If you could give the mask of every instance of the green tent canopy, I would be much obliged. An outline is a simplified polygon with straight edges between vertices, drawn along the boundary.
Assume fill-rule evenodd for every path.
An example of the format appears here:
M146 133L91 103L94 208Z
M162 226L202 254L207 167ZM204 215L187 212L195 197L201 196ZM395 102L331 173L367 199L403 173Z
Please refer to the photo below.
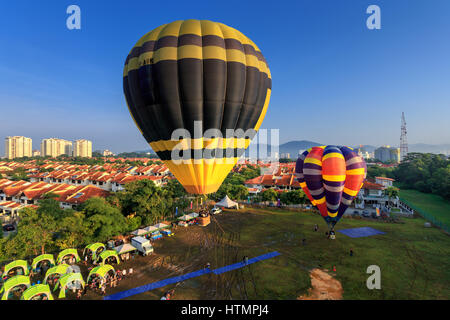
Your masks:
M16 260L10 263L5 266L4 273L6 274L11 270L15 268L22 268L23 272L23 275L27 276L29 271L28 269L28 265L27 261L23 260Z
M92 275L96 274L99 276L103 278L109 271L113 271L115 274L115 271L113 267L110 265L106 264L94 268L91 270L88 276L87 281L89 284L89 281Z
M59 264L61 265L57 265L47 270L43 283L46 283L49 276L53 274L61 274L59 275L65 274L70 266L66 264Z
M55 265L55 261L53 255L51 254L42 254L33 259L32 263L32 267L34 270L36 269L38 264L43 261L48 261L51 263L49 264Z
M31 287L30 287L24 291L21 297L21 300L30 300L35 296L40 294L44 294L47 296L48 300L54 300L49 287L47 284L38 284Z
M85 256L87 254L87 250L90 250L92 253L93 260L96 260L97 256L96 256L98 249L102 248L105 250L106 246L102 243L97 242L97 243L90 244L86 246L83 252L83 256Z
M79 282L84 289L85 285L85 281L84 281L81 273L69 273L61 276L58 281L54 288L55 292L59 286L60 288L60 292L58 298L65 298L66 288L67 284L71 283L72 282Z
M80 258L76 249L70 248L71 249L66 249L62 251L58 254L57 261L58 264L62 263L63 259L67 256L69 255L73 255L76 259L77 262L81 261L80 260Z
M114 250L105 250L107 251L103 251L99 256L99 260L102 265L105 264L106 259L107 259L110 257L115 257L116 259L116 263L119 264L120 264L120 259L116 251Z
M29 289L30 285L30 278L27 276L22 275L19 275L12 277L5 282L0 290L0 293L4 292L3 293L2 300L6 300L8 299L9 291L13 288L19 285L24 285L28 287Z

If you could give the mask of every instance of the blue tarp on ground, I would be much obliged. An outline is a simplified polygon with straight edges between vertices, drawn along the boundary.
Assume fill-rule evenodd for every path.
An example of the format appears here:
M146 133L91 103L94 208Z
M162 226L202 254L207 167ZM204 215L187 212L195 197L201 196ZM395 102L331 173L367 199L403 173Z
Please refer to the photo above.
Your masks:
M364 237L381 234L385 234L385 232L380 231L376 229L369 227L360 227L362 228L357 228L338 230L338 231L350 237L355 238Z
M240 262L235 264L212 270L208 269L204 269L196 271L183 275L171 278L166 279L124 291L104 297L104 300L118 300L126 298L131 296L162 287L175 283L183 281L206 274L210 273L219 274L240 268L244 267L246 265L242 262ZM267 259L280 255L277 251L259 256L248 260L247 265L250 264Z
M215 274L219 274L241 268L245 266L244 262L240 262L220 268L211 271ZM248 261L247 265L263 260L271 258L280 255L280 253L279 253L275 251L275 252L268 253L248 260Z
M148 291L152 290L182 281L188 280L188 279L200 276L212 272L208 269L203 269L183 275L171 278L166 279L135 288L107 296L104 297L104 300L118 300Z

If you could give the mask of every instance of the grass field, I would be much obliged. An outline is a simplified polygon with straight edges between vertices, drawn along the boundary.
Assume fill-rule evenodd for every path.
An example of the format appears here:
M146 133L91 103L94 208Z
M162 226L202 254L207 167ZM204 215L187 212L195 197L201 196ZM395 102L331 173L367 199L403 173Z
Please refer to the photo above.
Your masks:
M274 208L247 208L238 210L226 210L221 214L214 216L208 226L176 227L173 237L166 237L154 243L155 253L146 257L138 256L113 267L123 269L134 268L134 274L121 281L117 287L107 289L108 295L128 290L154 282L202 269L210 261L212 270L238 262L246 255L250 258L277 250L281 255L221 275L207 274L181 282L131 296L125 299L141 299L158 300L167 290L175 289L174 299L293 299L306 294L311 286L310 271L316 268L326 270L341 283L343 290L343 299L402 299L406 300L423 299L450 299L450 237L438 228L425 228L423 218L401 218L399 223L391 223L370 219L343 218L336 226L336 240L328 240L325 234L326 225L322 218L313 212L293 211ZM349 238L338 230L357 227L371 227L386 233L384 234L360 238ZM381 290L369 290L365 284L369 276L366 272L369 265L378 265L381 270ZM90 290L83 299L103 299L98 293ZM79 263L84 280L88 274L87 267ZM319 224L319 232L314 231L314 224ZM66 298L75 299L70 291ZM348 255L351 248L354 252L353 256ZM336 272L331 272L332 266L336 266ZM304 246L301 239L306 239Z
M311 285L309 273L312 268L330 269L336 265L336 272L331 274L343 284L343 299L450 299L450 237L437 228L424 228L425 219L419 218L403 218L400 223L387 223L373 220L341 219L335 230L368 226L382 231L387 234L361 238L351 238L337 232L337 240L328 240L325 235L326 227L321 217L309 212L296 212L279 209L260 209L246 208L238 211L229 211L215 217L216 220L206 227L195 226L175 231L175 236L160 241L154 248L157 255L169 255L174 264L190 265L183 273L194 271L208 261L216 268L240 261L245 254L251 258L275 250L282 254L277 257L253 264L248 267L225 273L220 279L214 275L207 275L186 281L176 288L174 299L296 299L299 295L306 294ZM369 265L378 265L381 269L381 290L369 290L366 286L366 281L369 275L366 271ZM166 287L132 297L132 299L154 299L170 288ZM212 239L215 234L223 234L225 246L212 246ZM227 293L223 291L223 283L233 283ZM314 233L314 226L316 222L320 227L319 231ZM147 279L141 279L141 284L152 282ZM354 252L354 256L349 256L350 247ZM165 278L161 274L157 280ZM301 244L305 237L306 245Z
M414 190L403 190L403 188L400 192L400 197L411 203L418 208L433 216L437 219L445 224L450 227L450 202L441 197L437 195L424 193Z
M324 223L321 217L308 213L262 210L257 213L262 218L260 222L245 226L241 231L241 239L246 245L258 247L258 243L273 243L269 247L282 253L282 257L256 265L255 269L266 290L254 298L269 298L292 299L311 285L306 270L316 267L331 269L332 265L337 265L336 278L341 281L344 291L344 299L450 299L450 238L439 230L423 228L424 219L404 219L404 224L389 224L375 221L344 219L337 225L337 230L341 229L368 226L384 231L387 234L363 238L350 238L337 232L337 241L326 240ZM368 274L366 274L367 267L372 264L380 266L382 275L382 290L368 290L365 284ZM323 227L319 232L314 232L313 228L314 222ZM350 247L356 254L352 257L348 256ZM306 246L301 245L301 238L306 238Z

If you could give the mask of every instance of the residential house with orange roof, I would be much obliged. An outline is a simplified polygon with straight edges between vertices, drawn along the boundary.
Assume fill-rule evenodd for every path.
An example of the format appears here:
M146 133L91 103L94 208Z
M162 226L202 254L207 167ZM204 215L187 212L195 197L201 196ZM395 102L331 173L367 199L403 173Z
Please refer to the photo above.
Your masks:
M105 198L109 196L110 192L94 186L90 185L80 186L70 191L70 195L66 193L58 200L61 201L61 206L64 208L76 208L76 206L83 203L87 200L93 197L100 197Z
M5 224L11 223L20 216L18 213L21 209L25 207L25 205L12 201L0 201L0 221L2 225Z
M265 174L267 175L262 175L252 179L245 181L244 184L248 189L250 194L256 194L260 192L264 189L268 189L272 188L278 190L287 191L299 189L301 188L299 183L293 174L278 175L280 176L269 174Z
M390 186L392 186L393 179L381 177L383 179L377 179L380 177L376 177L375 181L365 180L362 187L359 192L356 199L355 204L355 208L375 211L376 207L385 212L390 212L391 208L395 207L401 210L400 213L410 215L414 213L409 207L402 203L398 197L393 197L389 198L389 196L386 192L386 189ZM383 184L378 182L382 181L380 182L389 181Z
M125 183L126 184L135 181L147 179L153 181L157 186L161 186L167 182L168 181L167 177L163 176L143 176L131 175L127 175L122 177L121 178L117 177L114 179L114 183L112 185L112 191L115 192L124 190Z
M73 208L92 197L106 197L110 195L110 192L93 185L86 185L76 186L62 183L60 184L54 184L42 182L11 181L4 179L0 179L0 203L8 203L8 207L19 210L24 206L31 205L37 205L39 200L46 194L51 193L57 196L56 200L60 202L61 207L66 208ZM7 213L13 213L10 209ZM11 202L12 202L18 205L12 205Z
M380 184L387 188L393 186L394 179L383 177L375 177L375 182L378 184Z

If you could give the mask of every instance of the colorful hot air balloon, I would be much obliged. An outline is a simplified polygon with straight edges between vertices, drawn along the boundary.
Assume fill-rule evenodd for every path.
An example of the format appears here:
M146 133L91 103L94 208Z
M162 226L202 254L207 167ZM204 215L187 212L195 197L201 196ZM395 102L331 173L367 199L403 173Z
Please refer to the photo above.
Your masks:
M300 184L309 199L318 209L320 213L332 230L361 188L367 172L366 162L350 148L345 146L321 146L311 148L301 154L296 163L295 173Z
M144 35L133 48L126 59L123 77L123 87L129 110L137 126L149 144L188 192L196 194L208 194L216 191L244 151L261 125L268 107L271 91L271 75L267 64L260 50L252 41L237 30L223 24L204 20L184 20L163 25ZM184 129L190 136L181 138L172 135L176 129ZM173 159L174 151L183 159L182 163Z

